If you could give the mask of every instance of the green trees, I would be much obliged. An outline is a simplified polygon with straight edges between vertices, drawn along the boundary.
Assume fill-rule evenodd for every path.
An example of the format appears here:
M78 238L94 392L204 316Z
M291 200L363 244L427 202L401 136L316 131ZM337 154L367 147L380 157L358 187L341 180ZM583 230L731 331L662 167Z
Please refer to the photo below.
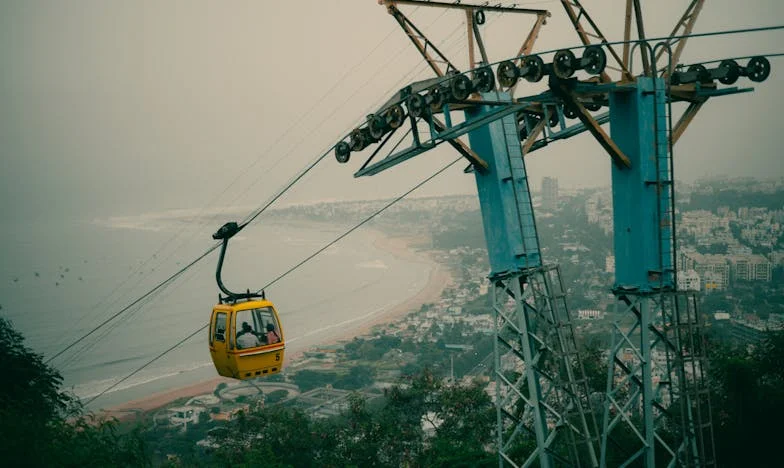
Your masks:
M733 348L713 343L710 369L713 395L712 407L717 457L722 466L744 466L767 467L781 466L780 437L784 415L784 332L772 332L757 348Z
M24 345L24 337L4 318L0 318L0 374L3 382L0 386L0 458L5 466L144 466L149 464L137 433L119 436L116 424L112 421L103 422L84 416L76 399L59 389L63 379L56 370L46 365L42 358Z
M217 442L220 448L204 463L213 466L332 466L479 466L497 464L497 458L490 450L494 437L495 414L493 405L479 384L456 386L444 385L440 379L426 371L410 379L406 385L391 388L380 403L370 403L357 394L351 396L344 411L339 416L327 419L309 417L299 409L274 406L244 414L230 425L226 435Z

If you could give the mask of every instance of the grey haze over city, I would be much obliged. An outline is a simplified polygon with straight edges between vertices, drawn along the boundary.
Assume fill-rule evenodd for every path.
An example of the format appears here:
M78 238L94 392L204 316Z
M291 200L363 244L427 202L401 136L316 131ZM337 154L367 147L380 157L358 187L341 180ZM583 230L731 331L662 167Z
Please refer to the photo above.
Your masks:
M291 177L335 143L401 86L431 74L396 23L375 0L272 2L244 1L150 1L116 2L81 0L68 2L10 1L0 2L0 187L0 215L7 222L53 219L82 219L204 207L257 206L277 191ZM784 60L773 58L771 76L752 93L712 99L697 117L675 149L677 179L687 181L714 175L783 177L781 112L784 107ZM377 199L398 195L454 158L453 150L445 147L373 178L352 179L363 154L342 167L330 156L283 200L283 204L340 199ZM555 144L526 158L535 190L543 176L557 176L562 187L608 185L611 160L588 134ZM744 1L712 0L702 10L695 33L784 24L784 4L778 0ZM685 63L782 51L784 31L691 39L681 60ZM465 38L462 13L410 7L404 10L461 67L466 67ZM484 30L491 61L513 56L533 23L531 16L490 16ZM540 34L535 50L548 50L580 43L558 1L517 2L554 13ZM648 37L666 36L688 3L684 0L643 2ZM583 1L610 40L622 39L623 1ZM459 164L427 186L418 195L474 193L474 181ZM545 84L519 86L518 96L540 92ZM748 79L737 85L752 86Z

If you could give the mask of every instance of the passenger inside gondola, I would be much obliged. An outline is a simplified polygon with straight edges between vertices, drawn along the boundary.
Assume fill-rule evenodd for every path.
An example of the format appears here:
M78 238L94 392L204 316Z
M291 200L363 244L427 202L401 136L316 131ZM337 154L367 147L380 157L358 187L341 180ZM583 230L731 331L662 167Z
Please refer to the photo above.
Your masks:
M266 340L267 344L272 344L277 343L281 340L280 339L276 331L275 332L275 327L272 323L268 323L266 327L267 331L266 336Z
M238 348L243 349L251 348L259 346L262 344L258 337L252 328L247 322L243 322L241 331L237 334L237 342Z

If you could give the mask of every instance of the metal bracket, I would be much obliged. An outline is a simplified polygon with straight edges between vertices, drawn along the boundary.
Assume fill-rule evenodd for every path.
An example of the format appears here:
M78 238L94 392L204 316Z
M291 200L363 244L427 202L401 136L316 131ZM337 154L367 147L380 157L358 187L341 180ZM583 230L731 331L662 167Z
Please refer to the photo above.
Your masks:
M555 94L563 100L565 105L575 112L579 120L584 124L586 128L596 139L603 148L607 151L614 162L618 165L625 168L630 168L631 164L629 159L581 103L571 89L568 81L564 81L551 76L548 84Z

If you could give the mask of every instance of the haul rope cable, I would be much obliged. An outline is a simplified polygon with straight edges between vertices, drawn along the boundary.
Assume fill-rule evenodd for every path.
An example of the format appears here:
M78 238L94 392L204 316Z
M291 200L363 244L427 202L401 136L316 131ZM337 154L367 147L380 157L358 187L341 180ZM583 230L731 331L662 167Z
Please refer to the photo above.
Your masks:
M88 332L77 339L65 348L46 360L46 364L58 357L84 339L88 337L126 311L147 297L175 279L204 258L210 253L220 247L221 243L216 243L196 259L140 297L127 306L103 321ZM329 155L334 148L334 144L288 182L283 189L276 194L258 209L247 216L240 226L240 230L245 227L254 220L267 209L295 184L320 162Z
M254 162L244 170L219 194L210 201L205 207L200 210L199 214L203 213L205 209L214 203L218 199L238 180L250 169L254 167L266 154L297 126L300 121L308 116L320 103L324 101L331 91L341 84L346 76L355 70L360 66L387 41L388 38L395 32L396 28L393 28L381 41L356 64L345 72L343 76L312 106L301 116L281 135L270 145L266 148ZM95 311L103 304L118 290L133 277L148 263L154 258L170 243L182 234L183 231L179 231L163 243L152 256L147 259L113 289L110 293L91 308L91 311ZM338 110L344 107L357 93L357 92L365 87L372 81L372 76L361 86L355 89L353 93L326 118L321 121L311 132L311 133L322 126L325 122L329 121L331 116ZM135 305L150 294L158 289L160 284L153 289L124 308L119 312L102 321L96 328L100 328ZM95 329L82 336L47 360L47 363L58 357L71 348L79 341L94 333ZM268 170L274 169L280 162L294 150L298 145L296 145L275 162ZM179 276L184 271L183 269L161 283L167 283ZM248 192L255 183L247 187L244 192L234 199ZM406 48L401 48L393 59L401 55ZM197 261L220 245L220 243L206 252ZM78 319L77 324L82 322L89 313L82 316ZM387 60L381 68L382 69L390 64L393 60ZM444 13L443 13L430 24L437 22ZM110 307L120 300L120 297L111 303ZM211 220L220 215L217 214L210 218ZM328 153L333 148L331 148L324 153ZM252 219L253 219L261 213L257 213ZM414 12L420 8L421 7L417 7ZM204 221L202 225L207 224ZM411 69L416 69L416 66ZM171 257L170 254L167 259ZM138 285L139 281L135 284Z
M423 180L403 194L399 196L347 231L306 258L290 269L267 284L266 287L278 281L306 263L328 248L344 238L360 227L374 218L391 206L403 199L408 195L462 160L462 156L446 165L430 176ZM200 327L178 342L156 356L135 370L114 383L85 402L84 405L88 405L95 400L116 387L178 347L208 327L209 323Z
M649 41L654 40L664 40L679 39L691 37L703 37L719 35L732 34L751 32L767 31L780 29L784 29L784 26L768 26L770 27L751 28L704 33L700 33L669 37L648 39ZM170 282L186 270L205 257L219 246L221 244L215 244L202 255L185 267L154 288L154 289L141 297L143 298L147 296L152 292L158 289L164 284ZM47 363L64 352L69 349L79 341L85 338L110 321L128 308L128 306L121 311L117 313L89 332L70 345L65 349L61 351L51 358L46 361ZM330 152L326 152L321 156L302 173L295 177L294 181L289 184L284 191L289 189L295 183L303 177L306 173L327 156ZM250 219L242 224L241 228L245 227L248 223L252 221L271 205L271 202L265 205L262 209L250 217ZM627 41L605 42L602 45L609 45L640 42L637 40L631 40ZM273 197L273 202L282 196L282 192ZM434 176L440 173L447 168L446 167L434 174ZM459 158L449 165L451 166L462 158ZM142 298L135 300L132 305L138 302ZM168 351L167 351L158 356L164 356ZM149 363L143 366L140 370L150 364ZM156 357L151 363L160 358ZM207 327L204 325L199 331ZM103 395L107 390L98 395ZM344 234L341 238L346 236L348 234ZM279 280L281 278L277 278L275 281ZM429 177L426 181L431 179ZM195 333L188 337L195 335ZM95 400L94 398L89 401ZM368 221L364 221L362 224ZM136 373L136 370L132 375ZM286 273L287 275L290 271Z
M773 30L784 29L784 26L768 26L766 27L750 28L702 33L698 33L676 36L649 39L647 41L680 39L692 37L702 37L753 32L769 31ZM81 337L76 341L47 360L47 363L56 357L60 355L79 341L94 333L96 329L101 327L126 310L130 305L103 322L97 327ZM221 244L216 244L210 249L184 268L165 280L166 283L174 279L187 269L217 248ZM610 45L640 42L638 40L631 40L627 41L604 42L603 45ZM250 222L254 219L271 204L267 204L264 209L250 217ZM319 159L306 170L309 170L327 155L327 151ZM161 283L151 291L145 294L142 298L148 295L159 288L164 283ZM273 198L277 199L283 194L279 194ZM298 180L305 174L302 174L295 179ZM544 53L554 52L555 50L542 52ZM141 298L135 301L131 305L137 303ZM248 224L244 223L242 227Z
M266 287L278 281L320 253L327 248L340 240L372 219L390 206L415 190L463 158L457 159L417 185L395 200L363 221L358 225L348 231L312 255L301 262L296 266L269 283ZM254 214L241 224L240 229L244 228L264 211L307 173L334 149L334 144L303 171L298 175L279 193ZM129 375L125 377L111 387L100 394L101 395L144 368L178 346L177 345L159 355ZM217 244L210 249L198 259L187 266L185 269L187 269L217 248L221 244ZM71 348L77 342L91 334L97 329L105 325L106 321L70 345ZM179 343L184 343L189 338L194 335L199 331L207 327L205 326L187 337ZM458 28L455 28L452 32L443 42L445 42L452 37ZM124 311L124 310L108 319L109 321ZM61 354L64 350L48 360L53 359ZM165 281L173 280L173 276ZM181 270L177 275L181 274L184 270ZM443 16L443 12L437 19ZM93 401L96 397L87 402ZM402 137L398 144L402 141Z

